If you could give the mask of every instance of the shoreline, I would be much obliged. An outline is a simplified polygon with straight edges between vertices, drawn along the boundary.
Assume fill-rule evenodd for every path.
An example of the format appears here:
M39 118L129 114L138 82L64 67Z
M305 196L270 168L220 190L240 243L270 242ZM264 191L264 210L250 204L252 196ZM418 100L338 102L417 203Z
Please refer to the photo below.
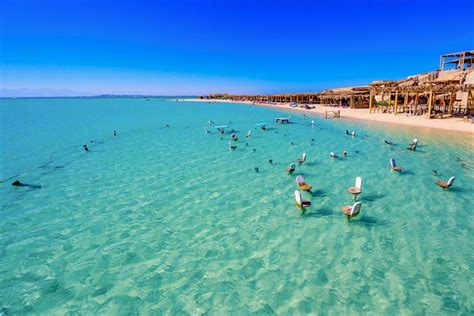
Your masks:
M289 107L289 103L279 104L274 104L260 103L248 101L239 101L226 100L186 99L186 101L221 103L230 103L243 104L253 106L258 106L272 108L282 110L296 111L297 112L315 114L323 116L325 115L326 111L340 111L341 117L342 119L347 118L351 119L393 124L436 129L441 130L445 130L453 132L458 132L474 136L474 124L464 121L460 118L434 119L430 119L420 116L407 116L403 114L396 115L384 113L369 113L369 109L355 109L338 107L318 106L314 109L307 109L296 107L295 108Z

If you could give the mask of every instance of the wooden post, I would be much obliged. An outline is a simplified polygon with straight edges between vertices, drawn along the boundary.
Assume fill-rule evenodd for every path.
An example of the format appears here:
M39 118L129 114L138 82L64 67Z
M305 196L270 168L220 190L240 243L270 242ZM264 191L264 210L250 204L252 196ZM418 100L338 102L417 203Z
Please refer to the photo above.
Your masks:
M398 90L396 90L395 95L394 111L394 115L397 115L398 109Z
M419 93L417 92L415 96L414 112L414 116L415 114L416 116L417 110L419 99Z
M431 88L429 93L428 108L428 118L431 119L432 102L433 96L433 92Z
M406 113L406 110L408 103L409 94L407 93L405 93L404 98L403 112Z
M448 109L448 113L451 114L452 114L452 109L454 101L455 96L455 92L452 91L450 94L449 104Z
M389 93L388 99L388 103L387 112L389 108L390 108L391 104L391 90Z
M370 90L370 94L369 98L370 96L369 103L369 113L372 113L372 98L373 92L372 94L372 89Z

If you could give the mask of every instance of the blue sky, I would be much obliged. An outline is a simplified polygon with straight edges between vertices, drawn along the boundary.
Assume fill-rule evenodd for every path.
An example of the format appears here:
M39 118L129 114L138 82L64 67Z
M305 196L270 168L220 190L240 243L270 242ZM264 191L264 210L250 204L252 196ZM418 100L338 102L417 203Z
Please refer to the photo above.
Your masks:
M268 93L318 91L324 88L363 84L379 79L398 79L412 74L434 70L438 67L439 54L473 49L473 8L472 1L310 1L197 1L152 1L46 0L42 1L2 0L0 4L0 80L3 95L84 95L110 93L135 94L192 95L219 92L242 93Z

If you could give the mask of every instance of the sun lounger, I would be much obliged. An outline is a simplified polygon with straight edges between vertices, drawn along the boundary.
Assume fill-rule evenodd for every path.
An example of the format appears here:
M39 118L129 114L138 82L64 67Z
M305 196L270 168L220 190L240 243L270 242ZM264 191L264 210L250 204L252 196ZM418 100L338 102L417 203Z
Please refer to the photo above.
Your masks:
M306 201L301 199L301 195L299 191L297 190L295 190L295 198L297 207L302 208L300 209L305 209L307 207L311 206L311 202L310 201Z
M347 189L348 192L354 195L354 197L355 197L361 193L362 185L362 178L360 177L356 177L355 184L356 185Z
M304 190L305 191L309 191L313 188L312 187L311 185L306 183L303 177L304 176L298 175L296 178L296 182L300 189Z
M293 163L291 164L290 164L288 168L285 170L289 173L291 173L295 171L296 167L297 166Z
M297 162L301 163L305 162L307 156L306 153L303 153L301 157L299 158L298 158Z
M453 176L449 178L448 182L447 182L440 180L437 181L436 184L441 187L446 189L451 187L453 184L455 180L455 177Z
M401 172L404 168L403 168L399 166L397 166L395 159L391 158L393 159L390 159L391 169L397 171L397 172Z
M343 206L341 209L342 212L350 219L360 214L361 206L361 202L359 201L360 202L355 202L352 206L348 205L349 206Z

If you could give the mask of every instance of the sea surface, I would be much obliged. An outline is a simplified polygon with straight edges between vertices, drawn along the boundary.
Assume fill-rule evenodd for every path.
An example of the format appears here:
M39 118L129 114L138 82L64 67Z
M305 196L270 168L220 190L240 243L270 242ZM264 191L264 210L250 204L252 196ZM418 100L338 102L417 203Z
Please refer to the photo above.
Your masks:
M36 99L1 99L0 270L0 315L35 314L114 314L194 314L334 314L472 314L474 310L474 205L473 201L474 179L473 136L442 131L318 117L305 117L301 114L245 105L184 102L161 98L40 98ZM357 175L363 178L361 215L349 222L339 209L354 202L346 189L354 184ZM304 214L294 204L295 176L300 174L314 187L313 193L302 192L303 197L313 204ZM291 176L284 170L305 151L308 159ZM446 180L451 176L457 177L453 187L446 191L434 184L439 179ZM406 170L400 174L390 170L390 157ZM293 124L275 125L275 117L290 116ZM224 135L218 134L209 121L228 126ZM238 137L235 150L228 149L232 128ZM420 140L415 152L406 149L413 138ZM265 131L254 126L261 122L269 123ZM17 187L10 185L16 180L31 186ZM346 136L345 129L356 132L356 137ZM330 151L340 155L338 159L330 159ZM384 144L383 139L390 140L394 145Z

